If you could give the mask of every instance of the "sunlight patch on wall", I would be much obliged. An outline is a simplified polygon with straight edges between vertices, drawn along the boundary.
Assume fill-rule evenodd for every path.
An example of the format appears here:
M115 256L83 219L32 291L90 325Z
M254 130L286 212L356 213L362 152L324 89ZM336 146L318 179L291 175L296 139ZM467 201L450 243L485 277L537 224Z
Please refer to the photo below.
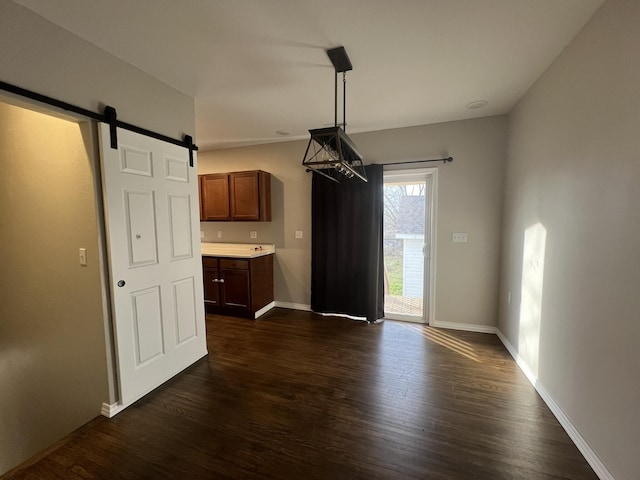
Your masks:
M526 229L524 238L522 276L519 330L519 354L529 367L536 378L538 377L540 332L541 326L541 315L543 291L545 253L546 241L546 228L539 222Z

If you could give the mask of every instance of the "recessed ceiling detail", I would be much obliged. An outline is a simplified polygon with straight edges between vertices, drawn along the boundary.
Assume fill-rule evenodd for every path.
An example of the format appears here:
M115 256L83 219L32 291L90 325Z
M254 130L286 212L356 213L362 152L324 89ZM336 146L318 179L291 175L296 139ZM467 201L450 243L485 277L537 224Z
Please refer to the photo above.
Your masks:
M471 109L473 110L482 108L486 106L487 106L488 102L485 100L477 100L471 102L467 104L465 108L467 109Z

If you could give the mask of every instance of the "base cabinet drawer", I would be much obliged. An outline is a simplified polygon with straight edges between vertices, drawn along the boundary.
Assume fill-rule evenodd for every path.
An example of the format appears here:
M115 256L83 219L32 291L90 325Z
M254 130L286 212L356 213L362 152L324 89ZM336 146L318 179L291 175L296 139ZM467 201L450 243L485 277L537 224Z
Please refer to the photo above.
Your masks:
M230 269L245 270L249 270L249 260L230 259L226 258L221 258L219 261L219 265L221 269Z

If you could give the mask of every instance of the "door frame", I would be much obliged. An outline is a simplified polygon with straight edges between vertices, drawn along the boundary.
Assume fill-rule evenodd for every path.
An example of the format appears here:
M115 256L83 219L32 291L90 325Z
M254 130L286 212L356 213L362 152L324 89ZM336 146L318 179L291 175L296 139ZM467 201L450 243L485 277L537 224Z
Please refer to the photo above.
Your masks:
M427 196L425 200L430 208L425 208L425 242L428 246L424 253L425 261L423 271L423 315L421 319L408 316L397 316L398 320L420 323L431 325L435 320L436 269L437 231L438 168L434 167L420 168L399 168L394 165L384 165L383 182L393 178L414 177L418 180L427 182Z

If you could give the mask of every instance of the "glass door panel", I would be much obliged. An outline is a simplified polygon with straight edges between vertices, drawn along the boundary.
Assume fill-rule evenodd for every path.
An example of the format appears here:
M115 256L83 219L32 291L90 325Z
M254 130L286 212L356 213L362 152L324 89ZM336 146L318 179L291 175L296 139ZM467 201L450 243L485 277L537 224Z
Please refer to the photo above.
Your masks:
M385 275L385 318L421 322L425 321L424 307L425 275L425 258L426 230L428 187L426 180L418 178L409 178L390 175L385 175L384 192L384 253Z

